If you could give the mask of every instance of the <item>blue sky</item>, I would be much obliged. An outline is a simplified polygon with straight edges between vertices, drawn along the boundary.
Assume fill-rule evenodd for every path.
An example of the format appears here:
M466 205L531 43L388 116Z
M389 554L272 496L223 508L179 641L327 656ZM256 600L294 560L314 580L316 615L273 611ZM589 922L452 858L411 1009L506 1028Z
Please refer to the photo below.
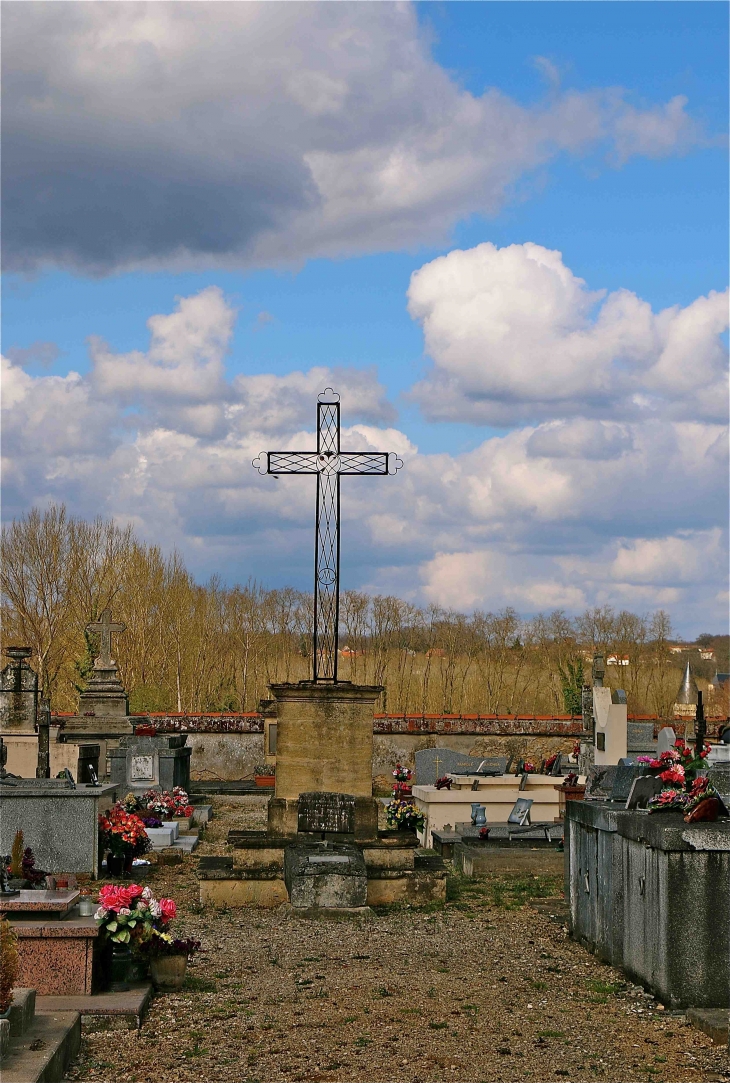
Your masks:
M725 623L726 465L717 441L726 417L719 305L695 303L727 285L727 5L716 3L525 3L389 5L186 5L190 20L174 5L152 5L149 26L138 23L126 3L92 9L83 4L15 5L6 22L3 348L21 388L7 409L5 515L59 498L80 514L107 513L133 522L146 538L180 548L197 573L309 585L309 506L289 488L275 498L242 475L218 486L194 480L201 461L239 463L252 440L284 441L311 427L313 368L350 371L356 390L342 405L373 445L391 438L412 449L406 495L357 490L347 512L361 527L346 562L350 583L458 608L514 606L523 612L607 603L643 611L662 606L687 632ZM190 319L170 329L163 359L150 352L149 318L174 313L177 298L205 297L195 314L219 345L185 361ZM76 416L88 435L103 417L103 434L87 447L77 431L47 431L30 401L45 398ZM224 49L238 35L260 54L245 82ZM519 293L554 311L527 336L514 299ZM169 46L175 22L210 31L209 45ZM564 373L576 395L561 387L560 366L589 326L600 328ZM671 333L660 319L649 331L641 300L657 313L678 306ZM619 321L605 299L622 290L638 301ZM180 90L174 72L209 71L216 76ZM99 465L117 482L112 496L87 480ZM163 474L182 472L179 492L155 480L150 462ZM599 462L606 506L585 499L597 476ZM563 253L538 279L539 249ZM276 403L293 395L300 405L275 419ZM150 398L160 364L171 381ZM704 399L686 378L696 365ZM476 310L464 294L479 280ZM504 319L509 334L495 340L492 329ZM542 363L553 375L537 393ZM54 102L39 121L38 100ZM89 351L89 335L109 344Z

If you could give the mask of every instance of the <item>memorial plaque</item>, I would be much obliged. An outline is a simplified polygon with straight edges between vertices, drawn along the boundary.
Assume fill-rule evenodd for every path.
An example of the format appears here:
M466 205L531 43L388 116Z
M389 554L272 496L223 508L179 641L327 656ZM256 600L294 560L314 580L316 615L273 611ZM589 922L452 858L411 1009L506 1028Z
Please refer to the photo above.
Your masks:
M355 799L354 795L325 792L309 792L300 794L298 810L298 831L303 832L353 834L355 822Z
M154 781L155 777L154 764L154 755L134 755L131 757L130 778L131 781Z

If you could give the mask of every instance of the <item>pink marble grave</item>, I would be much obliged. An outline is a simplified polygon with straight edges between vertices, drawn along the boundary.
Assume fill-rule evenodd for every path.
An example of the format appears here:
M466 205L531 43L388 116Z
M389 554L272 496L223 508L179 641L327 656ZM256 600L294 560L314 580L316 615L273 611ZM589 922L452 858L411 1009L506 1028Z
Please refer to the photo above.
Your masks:
M75 905L80 897L80 891L75 890L21 890L17 894L6 897L0 894L0 913L11 915L26 914L30 915L37 914L46 919L53 917L60 919L64 918Z
M18 951L20 964L19 985L36 989L38 995L61 995L74 996L91 994L94 948L98 941L99 930L92 916L65 920L27 920L11 917L11 924L18 937Z

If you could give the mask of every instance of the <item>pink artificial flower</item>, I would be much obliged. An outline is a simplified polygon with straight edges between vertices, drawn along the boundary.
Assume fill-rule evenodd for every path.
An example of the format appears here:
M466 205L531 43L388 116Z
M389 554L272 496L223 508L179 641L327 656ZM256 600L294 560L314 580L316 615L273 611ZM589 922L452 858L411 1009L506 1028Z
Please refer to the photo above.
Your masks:
M128 904L128 900L125 888L114 885L105 885L100 889L99 900L101 906L108 910L118 913L120 909Z
M136 899L143 895L143 889L140 885L132 884L125 888L128 898L130 904Z
M176 917L177 910L175 902L170 898L163 898L159 900L159 904L162 918L166 925Z

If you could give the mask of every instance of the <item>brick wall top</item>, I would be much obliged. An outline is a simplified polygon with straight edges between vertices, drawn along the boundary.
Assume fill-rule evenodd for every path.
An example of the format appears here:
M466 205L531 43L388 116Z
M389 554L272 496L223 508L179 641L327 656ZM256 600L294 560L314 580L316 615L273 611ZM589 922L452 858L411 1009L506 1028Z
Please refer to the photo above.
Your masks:
M375 734L407 734L509 736L535 736L576 737L583 731L580 717L572 718L568 715L536 716L452 715L433 714L405 715L388 714L374 716L373 730ZM148 719L162 733L263 733L264 717L256 712L236 712L196 714L161 712L133 716L141 721ZM629 715L629 722L650 722L654 724L655 737L667 722L650 715ZM61 723L71 714L54 712L52 717Z

